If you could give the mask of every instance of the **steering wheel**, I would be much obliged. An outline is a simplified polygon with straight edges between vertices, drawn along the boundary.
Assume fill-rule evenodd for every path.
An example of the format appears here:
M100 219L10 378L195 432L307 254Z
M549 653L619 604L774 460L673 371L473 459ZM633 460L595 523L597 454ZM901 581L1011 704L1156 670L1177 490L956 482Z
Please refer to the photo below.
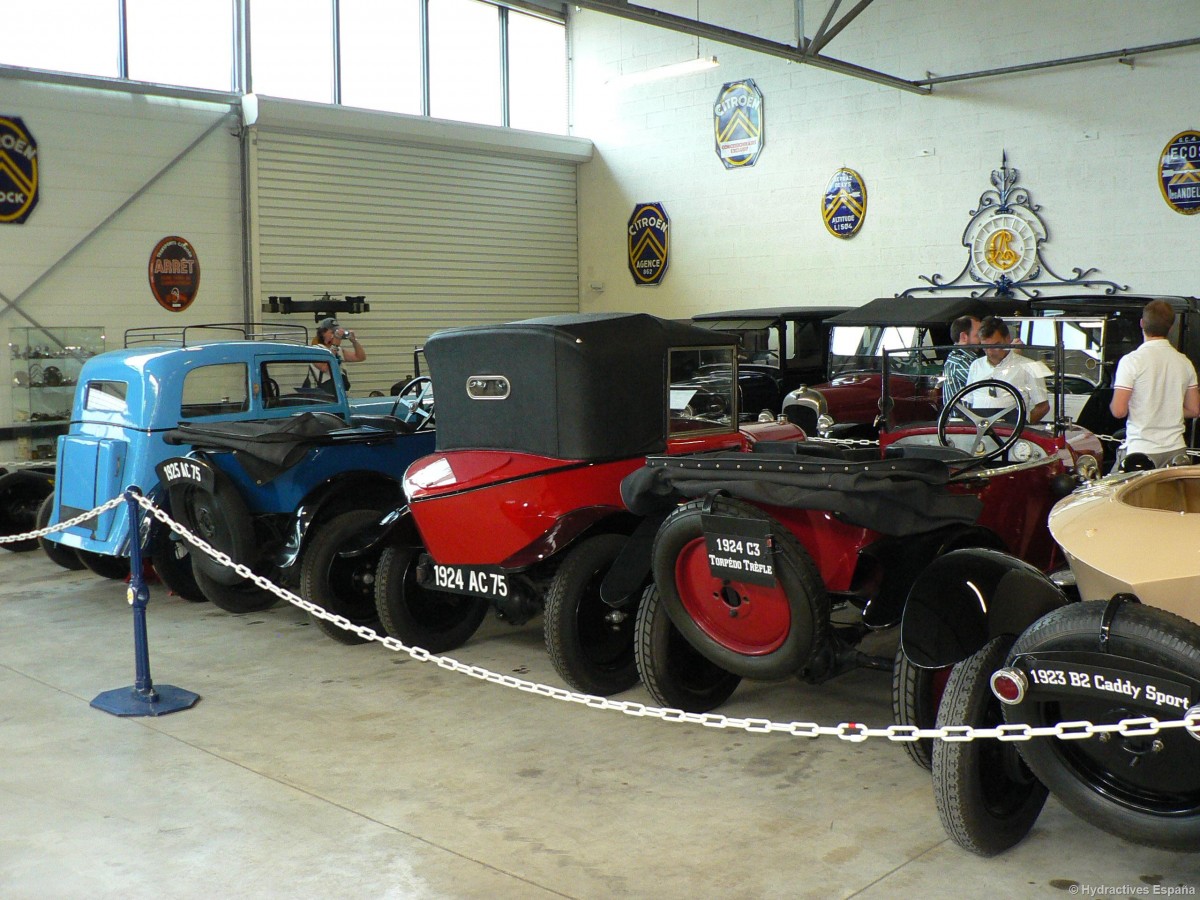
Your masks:
M947 427L952 414L957 412L975 427L975 437L970 452L975 457L975 465L1006 457L1008 450L1019 440L1028 422L1026 405L1022 393L1009 383L994 378L967 384L950 398L940 411L937 423L937 433L939 444L948 447L953 445L947 435ZM994 431L996 424L1011 414L1014 406L1007 405L1002 409L988 416L979 415L964 401L967 396L982 389L998 390L1012 398L1015 404L1016 419L1009 437L1002 439ZM983 441L986 436L997 445L994 449L977 457L984 447Z
M263 404L265 408L269 408L277 404L280 398L280 388L278 382L273 378L269 377L264 374L262 381Z
M396 396L396 400L391 414L395 417L403 401L411 399L409 404L412 414L420 418L413 430L418 431L430 424L434 417L433 392L432 379L427 376L417 376L407 383Z

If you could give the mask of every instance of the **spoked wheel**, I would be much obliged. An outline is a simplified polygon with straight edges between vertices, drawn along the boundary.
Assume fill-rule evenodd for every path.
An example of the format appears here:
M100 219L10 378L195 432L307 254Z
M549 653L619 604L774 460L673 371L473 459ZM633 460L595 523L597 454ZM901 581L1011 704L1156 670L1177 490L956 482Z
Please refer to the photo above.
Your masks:
M122 580L130 576L130 559L126 557L119 557L101 554L89 551L78 549L76 553L81 562L89 571L102 577L113 580Z
M213 579L195 563L201 554L197 554L193 559L193 574L197 585L204 597L221 610L235 614L241 614L262 611L274 606L278 601L276 595L259 587L253 582L238 576L234 583L226 584Z
M426 589L417 583L416 570L421 550L411 547L389 547L380 555L375 591L376 610L383 626L390 636L410 646L420 647L432 653L442 653L459 647L475 633L489 608L489 601L483 598Z
M647 690L658 705L694 713L703 713L715 709L728 699L742 680L740 676L726 671L707 659L688 643L673 625L662 603L657 587L651 584L643 593L636 618L635 655L638 671Z
M624 535L606 534L588 538L570 551L556 572L546 597L544 615L544 637L554 668L567 684L581 692L605 696L625 691L637 683L638 673L634 655L634 613L609 607L600 597L600 584L627 540Z
M70 570L84 570L84 564L74 549L60 543L43 538L38 538L38 542L45 555L58 566ZM53 490L43 501L39 508L35 525L38 530L48 526L53 512L54 502L54 495Z
M936 727L938 711L949 678L950 668L926 669L913 665L904 654L898 647L893 669L892 688L892 707L895 724L915 726L924 730ZM905 741L901 743L912 760L927 770L932 768L933 739L922 738L916 741Z
M11 536L35 530L38 511L46 495L53 492L53 486L49 477L33 472L14 471L0 476L0 536ZM20 541L5 543L0 546L12 552L24 552L38 549L38 539L28 539Z
M379 631L381 627L375 603L375 584L379 550L368 550L356 555L340 555L352 545L354 537L377 521L380 516L374 510L360 509L346 512L336 516L315 528L301 560L300 592L303 597L332 614L344 617L353 625L366 627ZM323 633L340 643L350 645L365 643L368 639L353 631L349 631L326 619L310 614L310 618Z
M1078 740L1039 738L1021 743L1021 751L1029 766L1063 804L1085 820L1131 842L1180 851L1200 852L1200 741L1179 728L1162 730L1157 735L1123 736L1118 733ZM1200 680L1200 626L1160 609L1127 602L1118 609L1109 625L1108 648L1114 658L1111 669L1122 670L1118 656L1159 667L1170 673L1157 684L1164 693L1180 693L1163 686L1168 680L1187 684L1188 702L1196 703L1196 688ZM1003 708L1007 720L1039 726L1074 720L1108 724L1149 715L1162 719L1183 719L1188 709L1125 704L1121 696L1080 692L1041 699L1027 698L1020 704ZM1011 654L1096 651L1107 601L1095 601L1066 606L1042 618L1021 636Z
M152 535L150 559L156 573L166 588L186 601L193 602L203 602L207 600L196 581L193 571L190 546L186 541L173 539L170 529L156 522Z
M754 506L722 497L714 506L719 515L769 522L774 540L774 585L714 577L710 570L702 517L706 501L694 501L675 510L664 522L655 539L652 555L654 579L671 620L691 645L720 668L747 678L780 679L795 675L809 663L816 648L823 646L829 618L829 599L811 558L789 530Z
M993 856L1017 844L1032 828L1046 800L1047 790L1025 765L1012 742L981 739L962 742L936 741L932 754L934 795L939 815L948 835L963 848L982 856ZM952 668L937 717L937 726L968 725L977 728L998 726L1002 721L1001 705L990 689L991 674L1003 666L1013 637L1001 635Z

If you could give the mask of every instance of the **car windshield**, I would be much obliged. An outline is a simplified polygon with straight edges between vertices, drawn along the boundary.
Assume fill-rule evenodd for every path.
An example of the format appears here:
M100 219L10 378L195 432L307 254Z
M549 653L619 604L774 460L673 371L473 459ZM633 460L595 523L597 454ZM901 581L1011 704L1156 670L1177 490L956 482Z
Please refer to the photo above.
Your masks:
M674 348L669 351L669 383L670 435L712 430L730 430L735 422L736 408L732 375L735 364L735 347L725 346L708 348Z
M885 352L897 352L912 349L913 353L895 356L891 366L916 366L909 374L939 374L945 355L945 347L939 352L928 329L921 326L890 326L868 325L864 326L835 326L831 331L829 373L831 378L852 373L882 371L882 357Z

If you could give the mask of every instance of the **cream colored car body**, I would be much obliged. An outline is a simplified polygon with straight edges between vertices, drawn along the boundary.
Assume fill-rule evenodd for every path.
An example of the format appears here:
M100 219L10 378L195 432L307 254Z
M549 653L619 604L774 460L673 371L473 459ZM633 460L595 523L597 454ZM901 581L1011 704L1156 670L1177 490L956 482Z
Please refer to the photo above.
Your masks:
M1200 465L1167 468L1108 478L1082 489L1056 504L1049 516L1049 529L1069 560L1082 600L1107 599L1120 592L1130 593L1149 606L1159 607L1200 624Z

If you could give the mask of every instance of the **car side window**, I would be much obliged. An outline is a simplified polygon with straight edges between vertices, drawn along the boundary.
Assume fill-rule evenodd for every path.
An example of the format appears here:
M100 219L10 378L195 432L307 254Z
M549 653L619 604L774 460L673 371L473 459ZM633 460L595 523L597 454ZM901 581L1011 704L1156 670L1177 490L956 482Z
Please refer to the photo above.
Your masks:
M819 323L814 321L798 322L787 322L788 334L787 343L789 352L788 367L814 367L820 365L825 347Z
M338 399L334 383L325 372L319 373L314 370L316 365L329 365L325 363L315 364L297 360L273 360L262 364L260 373L261 377L262 403L264 408L324 406L338 403Z
M188 372L183 382L181 417L188 418L244 412L249 409L248 365L240 363L224 363L198 367Z
M86 391L84 399L84 409L89 411L110 412L127 412L128 408L126 399L129 383L117 381L89 381L86 386Z

